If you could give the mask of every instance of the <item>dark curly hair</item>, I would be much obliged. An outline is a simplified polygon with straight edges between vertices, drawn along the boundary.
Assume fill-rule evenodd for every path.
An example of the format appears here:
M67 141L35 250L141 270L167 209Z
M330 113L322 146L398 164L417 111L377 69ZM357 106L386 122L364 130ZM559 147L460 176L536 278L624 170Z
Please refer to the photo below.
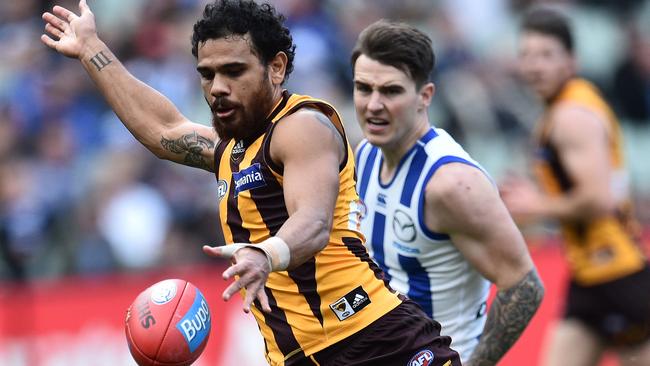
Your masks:
M281 14L277 13L273 6L267 3L259 4L251 0L218 0L205 6L202 19L198 20L193 27L192 44L192 54L198 58L198 45L210 39L219 39L233 34L242 35L249 34L252 42L253 51L257 54L263 64L267 65L275 57L278 52L284 52L287 56L287 62L285 76L285 81L293 70L293 61L295 54L295 47L289 29L284 26L285 17Z

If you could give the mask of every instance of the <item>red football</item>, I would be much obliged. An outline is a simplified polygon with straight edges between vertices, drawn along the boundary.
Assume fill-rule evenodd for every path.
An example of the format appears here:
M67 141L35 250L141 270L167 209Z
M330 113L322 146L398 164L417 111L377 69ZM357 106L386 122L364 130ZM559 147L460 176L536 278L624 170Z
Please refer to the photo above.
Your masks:
M141 366L184 366L192 364L200 355L207 343L211 327L211 317L207 302L196 286L184 280L176 279L168 279L157 283L148 288L138 295L127 311L125 330L129 349L136 362Z

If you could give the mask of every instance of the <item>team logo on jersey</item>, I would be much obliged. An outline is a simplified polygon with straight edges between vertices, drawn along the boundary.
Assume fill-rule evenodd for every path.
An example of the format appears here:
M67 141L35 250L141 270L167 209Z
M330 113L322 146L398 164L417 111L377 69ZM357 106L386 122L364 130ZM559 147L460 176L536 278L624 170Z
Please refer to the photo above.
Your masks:
M425 349L420 351L414 356L411 359L407 364L407 366L428 366L433 364L434 356L433 352L427 349Z
M225 180L219 179L218 182L217 186L218 200L220 201L226 196L228 188L228 184Z
M235 188L235 196L244 191L266 186L266 183L263 176L261 172L261 167L259 163L256 163L245 169L238 172L234 172L233 176Z
M413 242L416 237L416 231L414 222L408 214L403 211L398 209L394 212L392 226L393 224L393 230L398 239L402 240L404 242Z
M377 198L377 202L378 206L382 207L386 207L386 195L382 193L378 193Z
M371 303L368 295L363 288L359 286L341 298L329 305L332 310L340 321L342 321L348 318L358 312Z
M236 163L237 162L242 158L246 150L246 148L243 140L239 140L233 147L231 153L231 160Z

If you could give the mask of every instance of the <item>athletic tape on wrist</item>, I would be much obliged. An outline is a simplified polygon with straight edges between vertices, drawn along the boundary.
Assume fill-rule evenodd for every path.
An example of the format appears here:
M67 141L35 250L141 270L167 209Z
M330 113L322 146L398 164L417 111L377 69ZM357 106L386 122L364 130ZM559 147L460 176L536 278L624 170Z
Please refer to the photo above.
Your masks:
M289 266L290 260L290 250L286 242L281 237L272 237L259 244L253 246L262 250L265 252L270 263L271 271L283 271Z
M286 269L290 262L290 249L284 240L278 237L272 237L258 244L253 244L237 243L231 244L221 247L222 256L228 258L232 257L236 251L242 248L248 247L260 250L266 255L270 270L273 271L282 271Z

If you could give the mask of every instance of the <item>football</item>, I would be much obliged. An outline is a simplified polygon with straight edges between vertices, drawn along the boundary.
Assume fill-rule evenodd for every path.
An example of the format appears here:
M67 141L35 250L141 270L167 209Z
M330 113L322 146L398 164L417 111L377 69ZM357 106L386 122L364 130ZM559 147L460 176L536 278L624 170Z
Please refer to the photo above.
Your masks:
M128 346L131 354L139 366L165 365L170 366L182 366L191 365L201 354L207 343L211 327L211 317L207 302L197 287L187 281L179 279L167 279L154 284L139 294L127 310L125 329Z

